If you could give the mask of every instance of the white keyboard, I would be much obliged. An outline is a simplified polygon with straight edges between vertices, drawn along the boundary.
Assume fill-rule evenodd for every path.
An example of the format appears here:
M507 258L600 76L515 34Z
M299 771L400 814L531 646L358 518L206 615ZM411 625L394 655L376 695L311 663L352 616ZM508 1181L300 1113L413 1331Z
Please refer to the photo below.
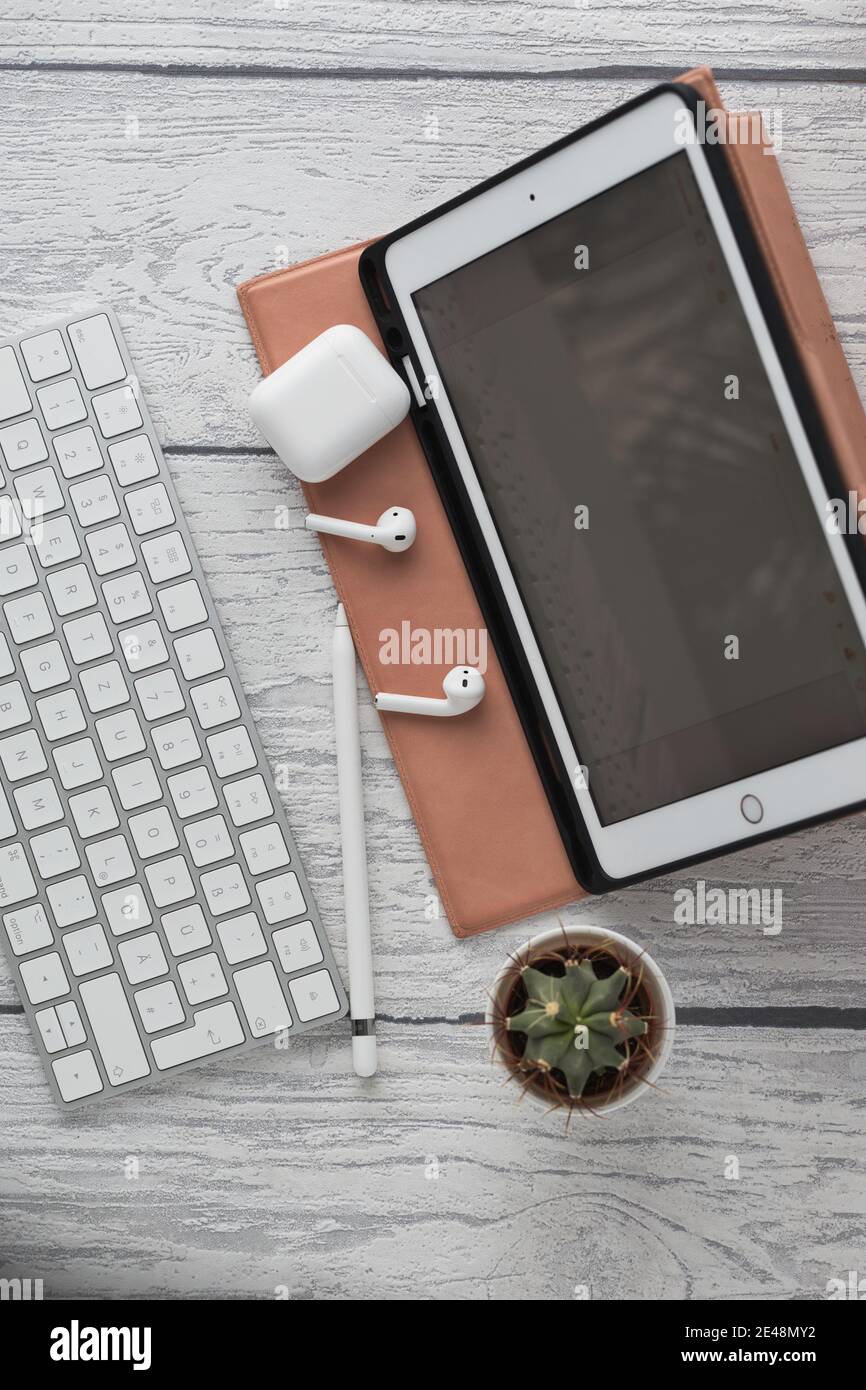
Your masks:
M190 1066L308 1029L346 1013L345 995L114 313L102 307L0 346L0 931L52 1088L65 1108L113 1095Z

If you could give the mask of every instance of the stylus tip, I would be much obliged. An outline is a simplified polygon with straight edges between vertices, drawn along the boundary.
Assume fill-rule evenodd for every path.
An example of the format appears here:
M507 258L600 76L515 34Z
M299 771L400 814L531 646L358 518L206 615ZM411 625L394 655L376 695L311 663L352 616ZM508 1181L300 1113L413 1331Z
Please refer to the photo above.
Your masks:
M357 1076L366 1078L375 1075L377 1071L377 1052L376 1037L372 1035L359 1035L352 1038L353 1063L354 1069Z

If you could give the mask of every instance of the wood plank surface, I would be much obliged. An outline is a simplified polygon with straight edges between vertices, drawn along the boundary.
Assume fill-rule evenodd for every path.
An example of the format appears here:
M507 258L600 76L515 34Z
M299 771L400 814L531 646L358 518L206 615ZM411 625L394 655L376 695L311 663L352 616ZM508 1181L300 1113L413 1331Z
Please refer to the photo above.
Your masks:
M500 73L639 68L661 71L712 61L719 69L823 72L856 68L866 62L866 13L852 0L791 5L788 0L771 0L761 5L726 0L714 5L701 0L686 7L666 0L407 0L265 0L241 7L228 0L176 4L171 0L140 0L133 9L114 0L67 0L60 14L34 6L29 0L7 0L0 28L0 55L5 64L58 62L213 68L319 70L404 74L407 70Z
M826 1296L827 1281L861 1267L866 1195L862 1181L862 1106L866 1053L852 1050L849 1033L682 1028L659 1092L608 1118L572 1125L520 1103L489 1062L484 1029L468 1026L382 1027L381 1075L365 1084L351 1074L348 1044L332 1036L310 1035L290 1053L263 1048L231 1064L215 1065L74 1116L58 1117L44 1088L32 1086L32 1043L12 1020L0 1016L0 1047L6 1060L0 1078L0 1179L5 1194L0 1222L3 1274L44 1278L46 1297L210 1297L272 1299L284 1289L294 1298L573 1299L579 1285L598 1299L812 1299Z
M244 403L258 373L233 290L246 277L364 239L411 217L647 87L639 80L483 83L408 81L356 83L338 81L124 76L0 72L0 149L16 177L5 186L0 238L4 278L2 331L22 329L104 298L119 312L164 445L244 446L258 442ZM856 379L866 392L866 220L863 215L866 109L843 85L724 83L730 105L765 111L781 137L782 165Z

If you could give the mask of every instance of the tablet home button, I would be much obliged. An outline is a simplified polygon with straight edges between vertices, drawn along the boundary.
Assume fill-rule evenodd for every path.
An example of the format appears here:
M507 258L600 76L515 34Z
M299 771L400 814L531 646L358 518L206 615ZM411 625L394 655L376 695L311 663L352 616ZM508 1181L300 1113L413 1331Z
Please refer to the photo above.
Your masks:
M756 824L762 820L764 812L763 806L760 800L752 794L748 794L742 798L740 805L741 811L745 819L751 823Z

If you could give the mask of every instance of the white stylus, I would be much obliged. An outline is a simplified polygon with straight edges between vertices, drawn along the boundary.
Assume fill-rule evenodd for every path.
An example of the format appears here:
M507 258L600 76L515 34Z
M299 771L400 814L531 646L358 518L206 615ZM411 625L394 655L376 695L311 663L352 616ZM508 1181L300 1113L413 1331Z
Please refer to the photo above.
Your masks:
M342 850L344 897L354 1069L358 1076L371 1077L377 1070L374 989L362 780L355 651L343 606L339 603L333 640L333 689Z

